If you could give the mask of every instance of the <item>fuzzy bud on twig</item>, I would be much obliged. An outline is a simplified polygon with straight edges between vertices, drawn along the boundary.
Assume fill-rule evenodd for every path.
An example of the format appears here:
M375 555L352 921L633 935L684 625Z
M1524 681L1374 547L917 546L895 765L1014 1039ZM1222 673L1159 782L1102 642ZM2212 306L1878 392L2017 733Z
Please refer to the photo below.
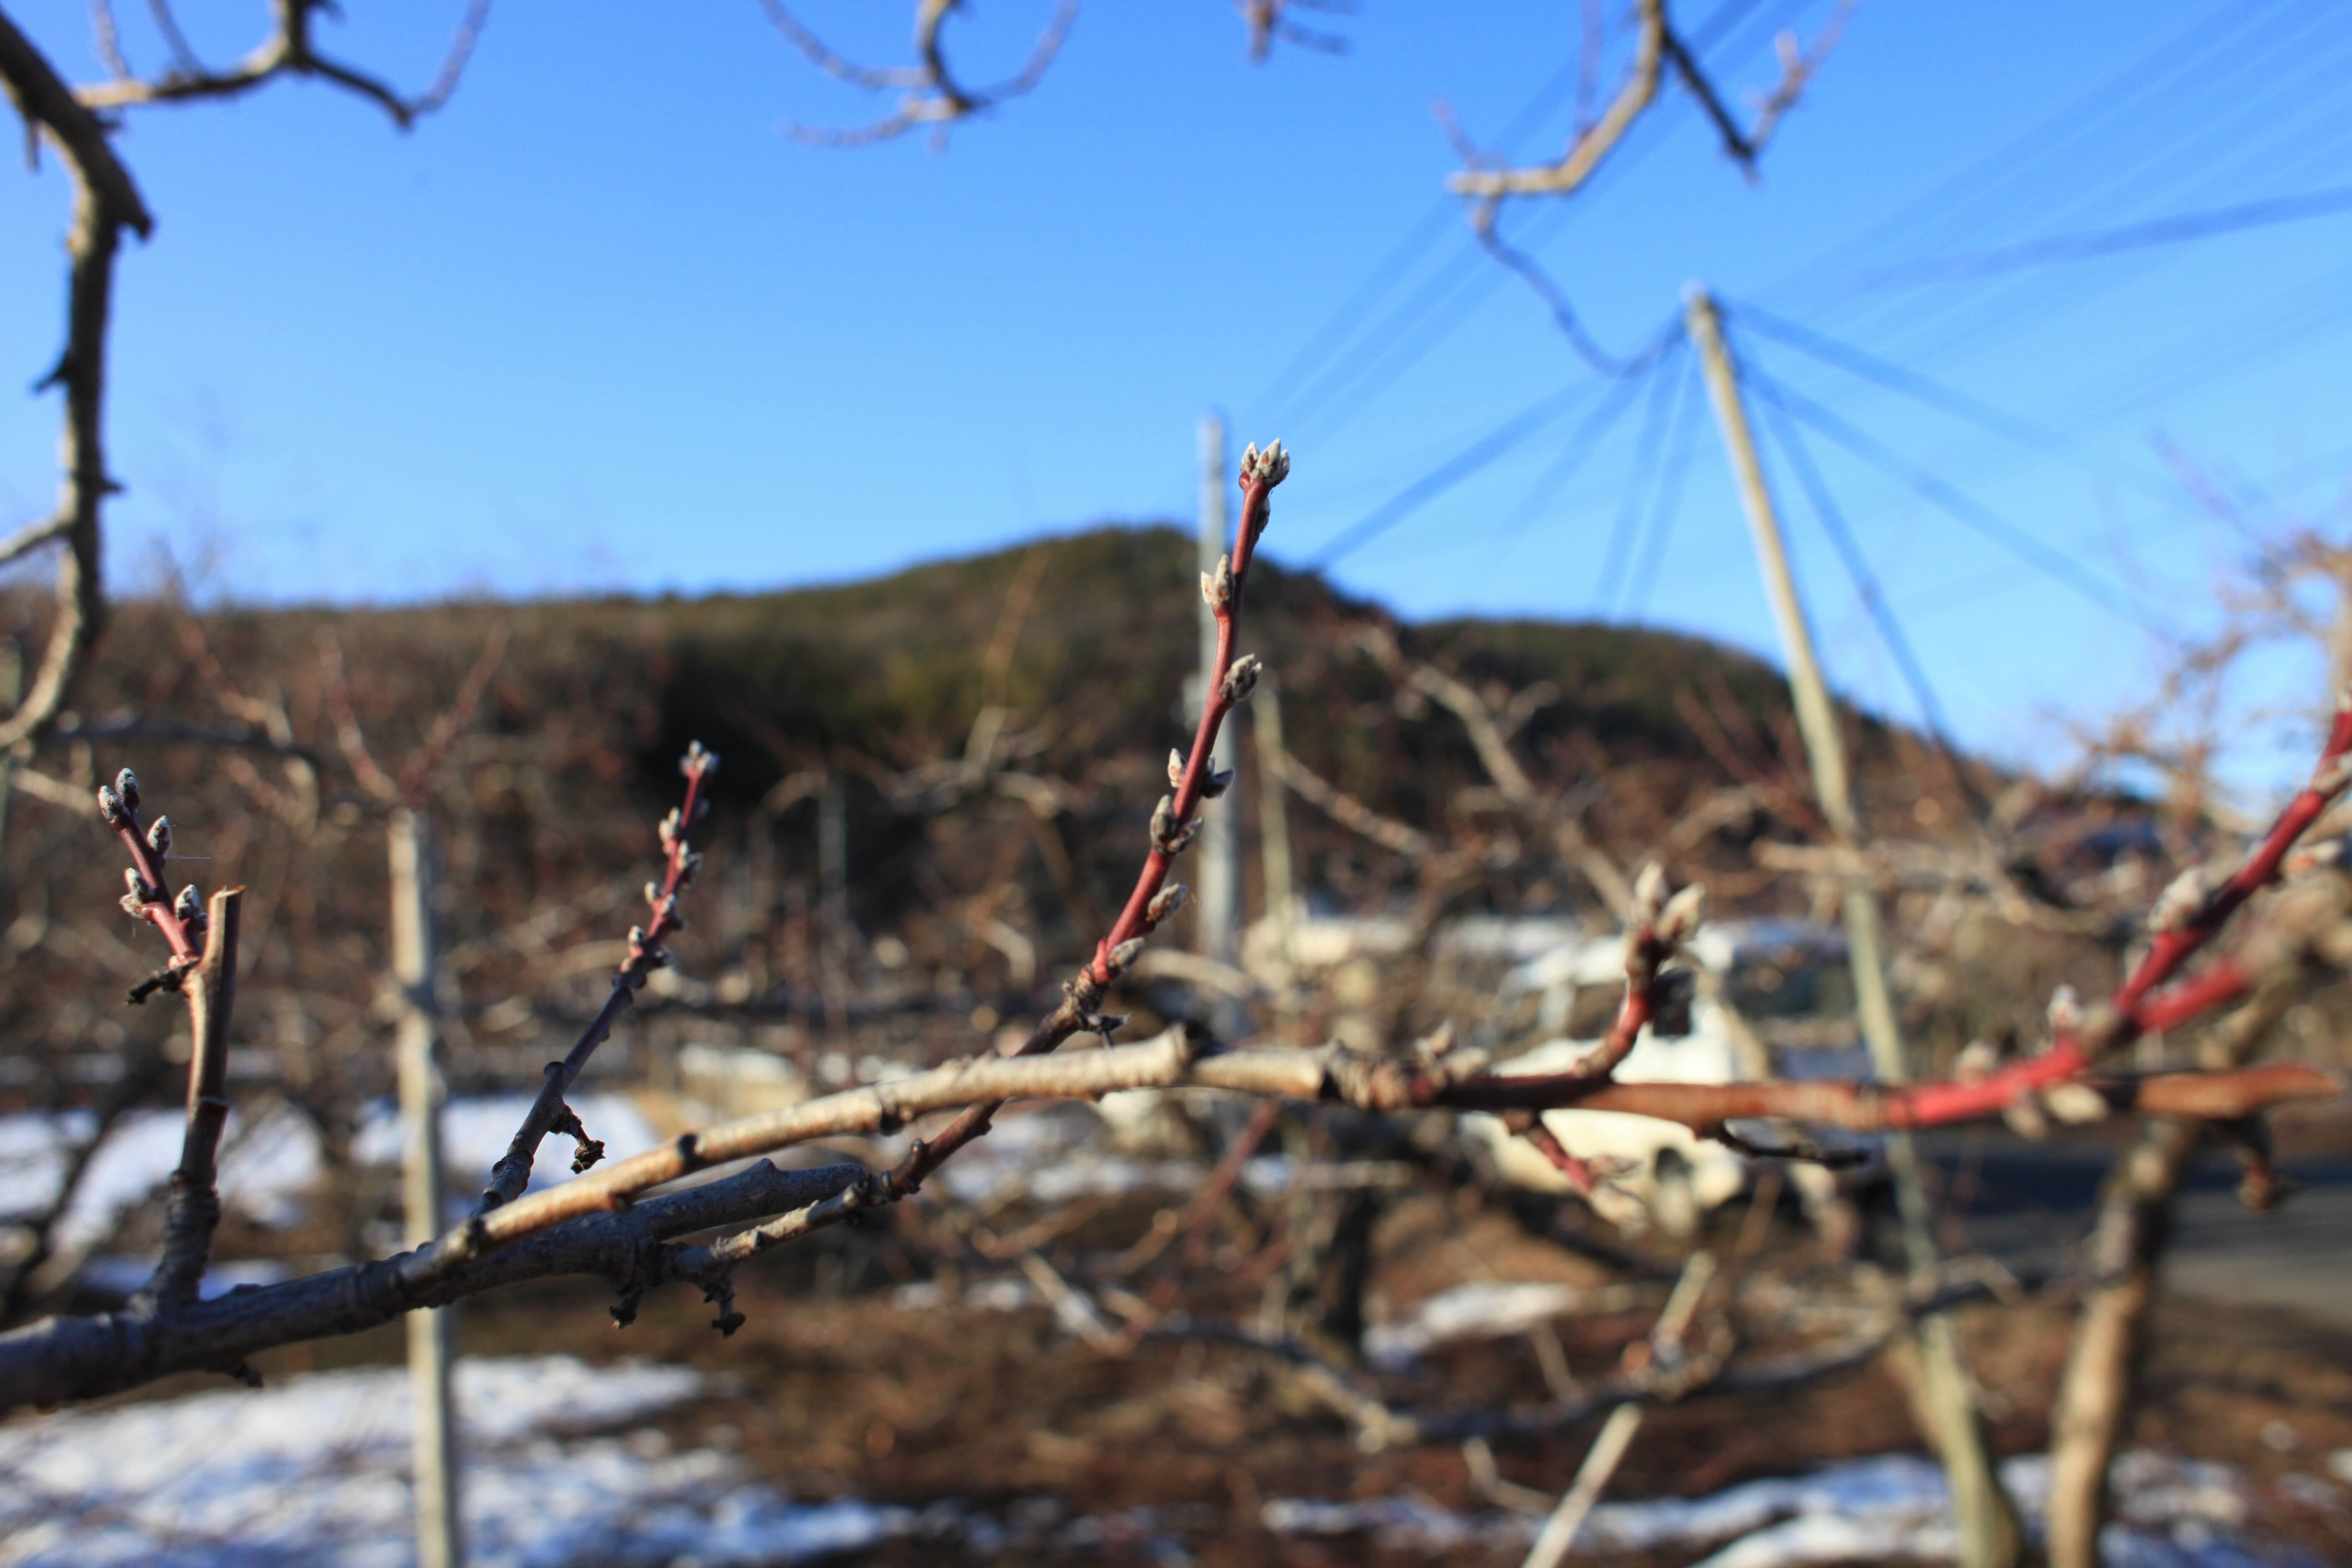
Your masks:
M136 868L125 868L123 875L129 896L142 904L154 901L157 891L145 883Z
M1677 945L1696 933L1704 913L1706 892L1704 885L1694 883L1682 889L1666 900L1654 923L1657 941L1669 945Z
M1654 924L1664 907L1668 894L1668 883L1663 866L1651 861L1643 868L1634 883L1631 922L1637 925Z
M203 924L205 919L203 902L195 887L191 884L184 887L176 901L174 912L181 921L193 924Z
M1262 451L1254 442L1246 447L1241 459L1241 477L1244 483L1260 479L1270 488L1281 484L1289 472L1290 458L1278 437Z
M141 801L139 782L134 773L126 766L119 772L114 784L114 787L125 808L131 811L137 811Z
M1220 797L1229 789L1236 775L1235 770L1230 769L1219 771L1214 765L1213 757L1202 778L1202 794L1206 798L1213 799Z
M2159 897L2149 915L2149 927L2154 932L2164 933L2178 930L2190 923L2205 905L2209 895L2209 881L2202 867L2190 867L2173 879Z
M681 773L690 778L708 775L717 771L719 761L718 754L709 752L698 741L691 741L680 764Z
M1235 704L1247 700L1257 686L1263 668L1263 661L1257 655L1250 654L1237 658L1226 673L1221 691L1223 700L1230 704Z
M2071 1035L2079 1030L2083 1024L2084 1013L2077 994L2071 985L2062 984L2055 989L2048 1005L2046 1016L2049 1026L2054 1036Z
M2042 1095L2043 1103L2050 1114L2061 1122L2070 1125L2084 1125L2103 1120L2109 1114L2110 1108L2104 1095L2087 1084L2077 1082L2062 1082L2051 1086Z
M168 816L159 816L151 826L146 837L146 840L151 849L160 857L168 855L173 840L173 830Z
M2331 757L2324 758L2315 767L2309 782L2309 788L2322 796L2332 798L2343 793L2348 785L2352 785L2352 751Z
M1201 819L1197 817L1181 820L1177 819L1173 796L1163 796L1154 811L1150 826L1150 841L1154 848L1166 855L1174 855L1189 845L1201 828Z
M1128 969L1147 945L1145 938L1138 937L1129 940L1109 950L1106 957L1105 967L1109 977L1115 979Z
M100 784L96 791L97 803L101 818L109 826L119 827L127 824L128 814L119 795L110 785Z
M1224 613L1233 599L1234 579L1228 556L1221 554L1213 573L1204 572L1201 574L1202 598L1212 611L1221 615Z
M1182 910L1189 903L1190 894L1188 887L1182 884L1171 884L1165 887L1150 900L1146 909L1146 921L1151 927L1156 927Z
M1181 787L1185 765L1185 758L1181 751L1171 748L1168 761L1168 777L1171 789Z

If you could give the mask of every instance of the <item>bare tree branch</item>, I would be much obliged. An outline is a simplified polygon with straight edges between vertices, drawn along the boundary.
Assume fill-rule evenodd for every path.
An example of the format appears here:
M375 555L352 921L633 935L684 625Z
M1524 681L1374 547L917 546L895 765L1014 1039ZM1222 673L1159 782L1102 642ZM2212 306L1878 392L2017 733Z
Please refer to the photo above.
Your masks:
M59 502L46 528L68 545L58 570L55 617L35 679L15 711L0 721L0 750L41 736L54 722L103 623L100 514L104 498L116 488L107 472L102 439L106 336L111 304L114 262L124 228L148 237L153 222L127 170L116 158L102 125L5 13L0 13L0 80L18 111L60 153L72 178L76 196L68 246L70 260L66 343L56 366L42 384L62 387L65 405Z
M1024 68L1012 78L982 89L962 86L948 64L941 37L944 22L961 6L962 0L917 0L914 46L919 65L877 69L856 65L829 47L779 0L761 0L763 9L777 30L816 68L837 79L868 91L899 90L902 96L897 111L866 126L843 131L791 124L790 134L805 143L837 148L865 147L929 126L939 135L954 122L1028 93L1038 85L1066 40L1076 13L1076 0L1063 0L1037 39Z
M173 50L174 65L165 75L147 80L119 70L115 79L80 89L77 97L89 109L112 109L240 96L282 75L311 76L331 81L378 105L402 130L445 106L457 87L487 20L489 0L470 0L434 80L423 93L406 98L382 79L320 53L313 39L313 23L321 12L332 13L326 0L271 0L273 25L268 36L235 66L217 69L204 65L188 46L165 0L152 0L159 25Z
M157 1306L182 1307L193 1301L209 1258L212 1235L221 1214L216 1181L216 1153L229 1108L225 1094L228 1031L233 1013L242 888L217 891L211 898L203 959L179 984L188 1005L193 1042L182 1158L171 1179L161 1260L142 1295Z

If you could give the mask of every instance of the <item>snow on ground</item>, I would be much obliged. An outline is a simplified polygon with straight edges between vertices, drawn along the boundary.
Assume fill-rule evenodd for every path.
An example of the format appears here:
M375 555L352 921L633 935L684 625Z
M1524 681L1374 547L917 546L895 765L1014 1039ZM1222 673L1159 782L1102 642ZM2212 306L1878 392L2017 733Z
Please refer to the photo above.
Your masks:
M477 1184L503 1154L537 1092L457 1097L444 1106L441 1131L444 1166L462 1186ZM632 1099L625 1094L591 1092L567 1097L591 1137L604 1143L608 1161L633 1156L665 1142ZM352 1157L362 1164L396 1166L401 1161L401 1136L395 1106L380 1100L364 1111L353 1136ZM559 1136L548 1139L534 1166L530 1184L533 1191L570 1179L572 1141Z
M323 1161L316 1130L297 1113L279 1108L251 1120L232 1111L222 1145L220 1186L225 1205L261 1225L282 1227L299 1221L301 1195L318 1180ZM119 1120L95 1154L55 1239L61 1249L73 1250L106 1237L121 1214L162 1193L180 1155L184 1123L178 1110L135 1111ZM41 1214L54 1201L70 1153L91 1135L95 1121L87 1111L0 1116L0 1221ZM445 1108L443 1141L446 1168L471 1182L503 1154L532 1097L517 1094L459 1098ZM620 1094L586 1094L572 1100L593 1136L605 1142L610 1159L638 1153L662 1141L632 1100ZM354 1138L353 1157L363 1164L395 1165L401 1157L399 1130L394 1108L380 1102L365 1112ZM534 1189L569 1177L568 1140L554 1139L532 1173Z
M414 1562L407 1373L396 1367L306 1374L259 1392L231 1390L96 1411L71 1411L0 1427L0 1563L12 1568L104 1568L138 1563L167 1568L242 1568L329 1562L354 1568L405 1568ZM692 1368L636 1363L594 1367L571 1357L464 1360L457 1372L465 1456L463 1506L470 1562L479 1568L551 1568L571 1562L723 1564L803 1561L925 1526L921 1515L851 1501L796 1504L751 1478L741 1461L710 1450L674 1453L657 1432L588 1437L693 1398L706 1383Z
M1644 1298L1639 1288L1610 1287L1593 1289L1556 1283L1473 1281L1447 1289L1423 1300L1404 1319L1369 1327L1362 1341L1366 1356L1374 1365L1401 1371L1435 1345L1467 1339L1492 1339L1526 1331L1542 1322L1573 1312L1591 1313L1628 1310Z
M79 1247L108 1234L119 1214L162 1192L180 1156L184 1120L178 1110L149 1110L131 1112L120 1119L92 1159L55 1239L65 1248ZM299 1196L318 1176L321 1163L316 1131L300 1116L279 1109L253 1121L232 1112L223 1139L220 1189L226 1206L262 1225L287 1226L299 1217ZM37 1215L54 1203L70 1153L90 1137L96 1120L86 1111L0 1116L0 1218Z
M742 1460L710 1449L677 1452L645 1419L708 1393L709 1380L694 1369L628 1361L603 1367L552 1355L464 1361L457 1369L469 1560L480 1568L558 1568L570 1563L736 1564L805 1562L902 1535L956 1538L982 1556L1035 1546L1137 1545L1157 1559L1181 1560L1183 1534L1215 1524L1214 1511L1192 1506L1072 1518L1050 1497L1016 1500L998 1519L950 1500L919 1511L845 1500L796 1503L753 1477ZM408 1377L394 1366L299 1375L259 1392L231 1390L0 1424L0 1568L266 1568L328 1561L352 1568L408 1568L412 1562ZM1755 1480L1705 1498L1603 1501L1591 1514L1578 1546L1593 1551L1686 1554L1703 1568L1793 1568L1831 1563L1948 1560L1953 1544L1941 1472L1918 1456L1886 1456L1843 1462L1801 1477ZM2138 1452L2123 1455L2114 1471L2118 1517L2102 1542L2107 1568L2319 1568L2315 1560L2250 1535L2251 1493L2242 1477L2226 1467ZM1455 1554L1466 1548L1525 1550L1542 1521L1525 1512L1456 1513L1408 1496L1357 1501L1271 1500L1261 1518L1277 1534L1339 1537L1368 1533L1388 1549ZM2006 1462L2002 1479L2033 1521L2047 1493L2047 1462L2036 1455Z
M1943 1475L1930 1460L1914 1456L1881 1456L1835 1464L1807 1476L1752 1481L1705 1498L1605 1501L1594 1507L1576 1542L1579 1551L1706 1552L1696 1568L1790 1568L1854 1562L1948 1562L1956 1543ZM2135 1451L2118 1458L2113 1474L2117 1518L2101 1538L2105 1568L2323 1568L2317 1561L2294 1549L2266 1545L2245 1533L2251 1498L2242 1477L2227 1467ZM1268 1501L1262 1515L1269 1530L1294 1536L1368 1533L1391 1549L1451 1553L1467 1545L1521 1549L1531 1543L1543 1521L1534 1515L1510 1512L1457 1513L1414 1499L1391 1498L1347 1502L1291 1499ZM2048 1464L2042 1456L2024 1456L2003 1463L2002 1479L2034 1529L2047 1500Z

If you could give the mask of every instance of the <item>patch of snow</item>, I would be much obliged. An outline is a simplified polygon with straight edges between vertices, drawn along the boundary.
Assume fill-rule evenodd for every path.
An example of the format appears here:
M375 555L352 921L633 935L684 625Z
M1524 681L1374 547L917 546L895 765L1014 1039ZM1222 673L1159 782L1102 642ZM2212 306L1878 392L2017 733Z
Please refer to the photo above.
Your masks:
M456 1097L444 1106L441 1129L444 1165L455 1180L468 1187L479 1182L505 1152L536 1092ZM665 1142L633 1100L625 1094L598 1092L567 1097L592 1137L604 1143L607 1162L642 1152ZM353 1134L352 1157L358 1163L394 1167L401 1162L401 1135L396 1105L378 1100L365 1110ZM571 1140L553 1135L543 1145L533 1170L529 1190L536 1191L571 1178Z
M76 1274L79 1285L105 1296L126 1299L146 1285L156 1267L155 1258L119 1255L102 1255L85 1259ZM244 1286L262 1286L279 1283L295 1276L297 1269L285 1259L249 1259L217 1263L207 1268L199 1281L198 1298L207 1300Z
M406 1568L413 1563L408 1375L396 1367L308 1374L259 1392L227 1391L98 1411L70 1411L0 1427L0 1559L6 1568L97 1568L152 1563L166 1568L233 1568L327 1560L358 1568ZM457 1373L464 1459L462 1498L469 1561L482 1568L550 1568L562 1563L742 1564L798 1562L865 1547L918 1526L918 1515L850 1500L797 1504L751 1479L741 1461L707 1449L673 1454L656 1431L620 1437L576 1436L635 1421L696 1395L706 1380L691 1368L626 1362L600 1368L562 1356L461 1361Z
M1401 1371L1434 1345L1467 1339L1491 1339L1523 1332L1544 1321L1575 1311L1589 1312L1624 1310L1636 1303L1635 1293L1618 1287L1597 1291L1555 1283L1474 1281L1453 1287L1423 1300L1407 1319L1370 1327L1363 1337L1364 1352L1375 1365Z
M1916 1456L1885 1456L1845 1461L1801 1477L1755 1480L1704 1498L1604 1501L1594 1508L1576 1540L1580 1550L1627 1552L1721 1546L1697 1568L1792 1568L1853 1562L1949 1561L1956 1544L1943 1475L1933 1462ZM2106 1568L2316 1568L2315 1559L2246 1537L2250 1494L2242 1476L2223 1466L2135 1450L2118 1457L2112 1474L2118 1518L2101 1537L2102 1560ZM1386 1498L1348 1502L1290 1499L1267 1502L1262 1519L1276 1533L1331 1535L1368 1531L1384 1547L1447 1553L1469 1545L1524 1548L1542 1524L1537 1516L1494 1511L1462 1515L1414 1499ZM2004 1462L2001 1478L2033 1529L2049 1494L2047 1458L2031 1455Z
M128 1211L158 1199L180 1157L184 1121L177 1110L136 1110L118 1120L92 1157L52 1242L68 1253L103 1242ZM231 1111L221 1147L219 1186L225 1207L260 1226L281 1229L301 1221L303 1197L318 1180L323 1164L320 1139L308 1120L280 1107L255 1118ZM0 1222L37 1216L54 1203L71 1155L93 1134L96 1120L86 1111L0 1115ZM517 1094L460 1098L444 1109L444 1149L449 1170L468 1184L503 1154L532 1097ZM607 1158L625 1158L662 1141L632 1100L619 1094L588 1094L572 1100L593 1135L606 1143ZM354 1137L353 1156L362 1164L396 1165L402 1156L394 1108L381 1101L365 1111ZM534 1190L569 1178L569 1141L555 1139L537 1163L531 1184Z
M119 1119L93 1156L53 1239L63 1249L78 1248L104 1238L121 1214L162 1192L180 1157L184 1126L180 1111L159 1110L136 1110ZM291 1110L277 1110L253 1121L232 1110L223 1137L219 1188L225 1206L261 1225L282 1227L300 1219L299 1194L316 1181L321 1163L320 1142L311 1124ZM96 1120L86 1111L0 1115L0 1217L37 1215L54 1203L70 1155L92 1135Z

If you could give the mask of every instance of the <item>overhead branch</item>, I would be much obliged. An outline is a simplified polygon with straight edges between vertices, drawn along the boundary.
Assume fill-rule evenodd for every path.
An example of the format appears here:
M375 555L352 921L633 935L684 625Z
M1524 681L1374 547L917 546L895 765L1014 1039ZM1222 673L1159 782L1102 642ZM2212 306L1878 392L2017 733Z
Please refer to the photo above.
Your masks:
M1496 206L1508 196L1571 195L1588 182L1655 101L1665 68L1670 65L1706 113L1728 155L1750 173L1765 145L1841 35L1851 10L1851 0L1842 4L1808 50L1790 33L1777 39L1781 68L1780 80L1759 99L1754 119L1743 127L1686 41L1671 25L1666 0L1637 0L1633 54L1626 79L1600 118L1580 131L1559 161L1544 165L1504 166L1457 135L1466 167L1448 178L1448 189L1475 202L1474 221L1481 229L1491 226Z
M489 0L470 0L432 83L422 93L405 96L385 81L320 52L313 38L313 23L321 12L333 12L325 0L271 0L272 26L268 36L235 65L217 68L204 65L188 46L165 0L153 0L159 26L173 49L174 64L162 76L146 79L120 72L111 79L80 88L77 95L84 107L105 110L241 96L283 75L312 77L336 84L377 105L404 131L445 105L457 88L487 20Z
M72 178L75 205L68 240L69 269L66 342L44 385L58 385L65 399L58 500L50 519L10 541L11 556L53 538L66 542L55 591L56 611L35 679L14 712L0 721L0 750L41 736L53 725L103 624L100 515L105 497L117 488L107 472L102 437L107 341L116 256L125 228L145 237L154 223L126 167L117 159L103 125L5 14L0 12L0 83L21 115L58 153Z
M1336 33L1301 24L1296 19L1298 13L1326 16L1354 16L1357 8L1352 0L1239 0L1236 8L1244 21L1249 59L1257 64L1268 58L1276 41L1329 55L1343 55L1349 51L1349 40Z
M761 0L772 25L811 63L832 78L867 91L898 90L901 95L898 110L880 120L849 130L833 130L792 123L788 133L804 143L838 148L865 147L927 127L942 135L950 124L1030 92L1038 85L1063 47L1076 15L1076 0L1063 0L1035 41L1024 65L1015 75L985 88L969 88L953 73L941 37L946 20L961 6L962 0L917 0L914 44L917 65L879 68L857 65L827 46L779 0Z

